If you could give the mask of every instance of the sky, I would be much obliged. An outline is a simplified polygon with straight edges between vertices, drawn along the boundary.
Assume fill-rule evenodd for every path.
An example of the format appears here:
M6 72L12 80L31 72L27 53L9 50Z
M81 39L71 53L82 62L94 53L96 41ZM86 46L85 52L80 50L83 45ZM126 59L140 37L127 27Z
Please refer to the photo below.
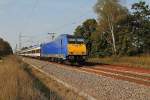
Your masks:
M32 45L50 40L50 35L49 37L47 33L57 33L57 35L64 34L73 34L74 30L78 25L82 24L82 22L89 18L96 18L96 15L93 10L93 6L94 6L97 0L0 0L0 37L6 40L11 43L10 44L14 49L17 43L18 45L18 40L19 34L22 34L22 46L25 46ZM140 0L123 0L123 4L127 6L128 8L134 2L135 2ZM149 4L150 4L150 0L144 0Z

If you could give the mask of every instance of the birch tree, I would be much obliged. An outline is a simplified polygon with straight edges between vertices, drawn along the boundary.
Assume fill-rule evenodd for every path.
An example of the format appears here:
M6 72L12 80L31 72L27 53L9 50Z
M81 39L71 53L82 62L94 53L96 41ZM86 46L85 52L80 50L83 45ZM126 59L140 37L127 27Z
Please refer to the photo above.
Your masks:
M111 39L112 49L115 56L117 52L116 44L115 35L115 29L118 27L116 23L120 20L121 20L126 17L127 13L127 11L125 7L121 6L120 2L118 1L120 0L97 0L97 2L95 6L94 7L95 12L97 13L99 24L100 27L101 25L101 29L104 25L103 32L107 32L110 33Z

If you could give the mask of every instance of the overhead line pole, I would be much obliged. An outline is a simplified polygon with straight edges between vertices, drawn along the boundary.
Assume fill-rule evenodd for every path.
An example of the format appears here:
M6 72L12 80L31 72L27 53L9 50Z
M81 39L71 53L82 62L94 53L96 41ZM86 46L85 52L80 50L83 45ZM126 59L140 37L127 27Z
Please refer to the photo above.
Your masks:
M22 44L22 33L19 33L19 50L21 50Z

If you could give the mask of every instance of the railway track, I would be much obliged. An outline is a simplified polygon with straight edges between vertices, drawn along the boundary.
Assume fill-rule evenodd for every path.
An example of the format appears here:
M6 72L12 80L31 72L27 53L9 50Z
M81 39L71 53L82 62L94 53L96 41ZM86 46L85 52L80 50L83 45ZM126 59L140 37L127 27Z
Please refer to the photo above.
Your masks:
M99 75L113 78L118 80L122 80L131 82L147 86L150 86L150 70L146 71L146 70L143 71L135 69L136 68L132 68L121 66L105 65L96 65L90 66L86 65L82 66L70 65L66 64L62 64L54 62L47 62L50 64L56 65L58 67L62 67L69 70L70 68L70 70L81 71L87 73Z
M150 86L150 77L149 76L145 76L137 74L125 72L118 71L109 69L97 68L80 68L81 70L86 71L92 73L94 73L98 75L102 75L108 77L110 77L116 79L121 79L122 80L136 83L148 86Z
M41 71L49 76L55 77L57 79L77 89L78 91L83 92L95 98L113 99L116 100L122 98L126 100L127 99L139 99L139 96L141 100L148 100L150 99L146 97L150 97L149 90L150 92L149 77L150 79L148 70L144 72L144 69L142 72L136 71L135 71L137 68L129 70L129 69L122 66L122 68L118 68L119 66L103 65L95 64L91 64L80 66L74 66L52 62L40 60L32 59L28 58L24 58L23 62L27 63L32 66L32 65L37 69L41 70Z
M131 82L147 86L150 86L150 75L149 71L148 73L143 73L140 71L136 71L132 69L134 68L129 68L129 70L126 69L128 68L122 67L123 71L122 69L121 71L121 66L119 66L120 70L119 68L118 70L118 66L104 65L105 66L101 65L92 66L88 67L90 66L84 66L80 67L76 66L73 67L70 65L54 63L55 62L50 62L50 63L58 65L61 67L66 67L64 68L70 69L70 68L77 71L82 71L88 73L97 74L95 75L100 75L113 78L118 80L122 80Z

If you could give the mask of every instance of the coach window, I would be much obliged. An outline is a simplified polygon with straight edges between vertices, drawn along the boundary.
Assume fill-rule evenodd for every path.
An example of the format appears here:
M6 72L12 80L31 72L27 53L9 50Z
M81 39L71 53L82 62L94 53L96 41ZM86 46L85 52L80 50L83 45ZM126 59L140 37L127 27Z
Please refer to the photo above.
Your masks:
M35 53L39 53L38 50L38 48L35 52Z
M40 53L40 49L36 50L39 52L37 53Z

